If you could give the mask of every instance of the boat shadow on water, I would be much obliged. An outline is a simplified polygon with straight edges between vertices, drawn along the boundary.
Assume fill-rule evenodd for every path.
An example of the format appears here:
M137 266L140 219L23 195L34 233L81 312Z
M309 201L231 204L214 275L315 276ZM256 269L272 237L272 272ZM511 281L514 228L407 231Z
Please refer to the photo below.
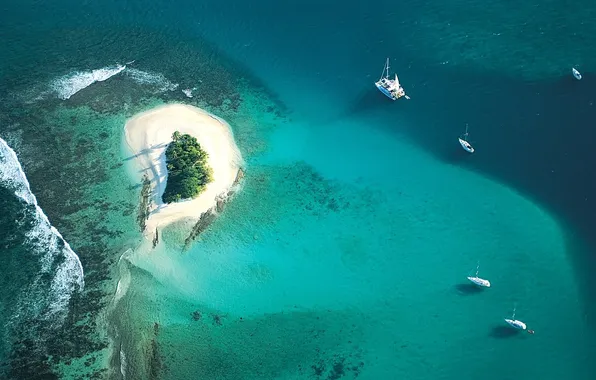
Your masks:
M463 295L471 295L481 293L486 289L473 284L467 284L461 283L456 285L455 286L456 290L458 294Z
M489 334L490 337L499 339L510 338L520 335L523 331L506 326L496 326L491 329L491 330Z
M344 111L339 119L347 119L357 117L382 110L387 108L387 105L393 104L383 94L376 91L373 86L372 90L368 88L362 90L353 100L350 104Z
M441 146L437 151L438 151L443 162L454 165L459 165L470 161L475 154L471 154L460 148L458 149L454 149L453 146L458 143L457 138L455 138L454 141L450 141L450 145Z

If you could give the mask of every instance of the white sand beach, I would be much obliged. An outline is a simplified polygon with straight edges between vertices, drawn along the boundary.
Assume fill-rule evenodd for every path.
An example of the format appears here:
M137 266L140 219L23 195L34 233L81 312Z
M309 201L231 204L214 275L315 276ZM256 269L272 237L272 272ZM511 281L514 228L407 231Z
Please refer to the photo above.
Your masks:
M125 138L139 170L148 175L152 185L152 209L146 224L146 233L152 235L156 228L161 228L170 223L186 218L197 218L204 212L216 205L217 198L228 193L235 181L242 162L241 154L235 142L230 126L223 120L201 109L191 106L179 104L172 104L158 107L134 116L125 124ZM166 187L167 179L167 172L165 158L165 149L172 140L172 134L176 131L194 136L202 147L208 154L208 163L213 170L213 181L207 185L206 189L194 199L168 204L162 203L162 195Z

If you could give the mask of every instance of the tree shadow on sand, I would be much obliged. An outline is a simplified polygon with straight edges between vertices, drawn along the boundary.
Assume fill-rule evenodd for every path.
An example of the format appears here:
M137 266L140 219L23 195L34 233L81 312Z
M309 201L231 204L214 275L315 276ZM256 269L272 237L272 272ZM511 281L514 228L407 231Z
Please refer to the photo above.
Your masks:
M484 288L477 286L473 284L457 284L455 287L458 294L463 295L471 295L481 293L484 291Z

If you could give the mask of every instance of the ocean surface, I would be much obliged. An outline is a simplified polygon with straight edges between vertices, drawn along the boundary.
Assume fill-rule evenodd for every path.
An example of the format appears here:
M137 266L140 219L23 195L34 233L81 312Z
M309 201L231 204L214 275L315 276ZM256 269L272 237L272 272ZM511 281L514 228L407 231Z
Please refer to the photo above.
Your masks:
M596 6L593 2L530 1L424 0L394 2L230 0L51 2L9 0L0 4L0 252L3 264L0 286L0 379L446 379L593 379L596 368L596 283L592 275L596 267L596 205L595 154ZM229 121L246 164L242 188L211 225L194 240L188 240L193 220L167 226L155 248L143 241L137 222L141 185L123 141L123 124L135 114L161 104L176 102L199 106ZM374 88L387 56L411 100L390 101ZM479 290L466 282L479 265L479 275L491 280L491 289ZM509 328L503 321L514 314L536 333L532 335ZM457 143L467 124L476 153L466 154ZM571 77L572 66L583 72L581 82Z

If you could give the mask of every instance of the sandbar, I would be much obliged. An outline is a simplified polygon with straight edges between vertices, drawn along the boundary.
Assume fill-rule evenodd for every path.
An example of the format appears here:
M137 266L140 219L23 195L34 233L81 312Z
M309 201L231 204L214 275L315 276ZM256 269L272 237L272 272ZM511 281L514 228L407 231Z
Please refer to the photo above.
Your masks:
M127 121L125 127L125 139L137 167L141 174L147 174L151 184L151 204L149 217L146 223L146 234L152 234L157 229L176 221L187 218L199 218L201 214L216 206L217 201L228 194L234 185L243 162L241 154L235 142L231 128L224 120L199 108L181 104L169 104L152 109L136 115ZM167 173L165 151L175 131L193 136L197 139L202 149L208 153L207 163L213 170L213 181L195 198L167 204L161 200L167 183Z

